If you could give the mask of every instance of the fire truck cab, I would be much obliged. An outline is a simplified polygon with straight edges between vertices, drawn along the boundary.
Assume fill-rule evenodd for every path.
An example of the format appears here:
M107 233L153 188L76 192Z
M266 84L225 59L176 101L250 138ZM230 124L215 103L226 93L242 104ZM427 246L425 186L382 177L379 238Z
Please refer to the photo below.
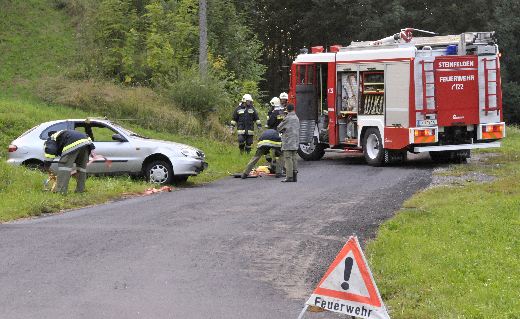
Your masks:
M311 51L298 55L291 67L289 101L294 104L301 124L299 155L306 160L320 160L327 148L333 149L362 151L369 165L379 166L394 161L404 161L408 152L416 153L429 152L434 161L464 160L469 157L472 149L500 147L499 140L505 137L505 125L502 112L499 51L494 38L494 32L476 32L457 35L412 38L410 29L403 29L401 33L375 42L354 42L346 47L332 46L328 53L321 47L313 47Z

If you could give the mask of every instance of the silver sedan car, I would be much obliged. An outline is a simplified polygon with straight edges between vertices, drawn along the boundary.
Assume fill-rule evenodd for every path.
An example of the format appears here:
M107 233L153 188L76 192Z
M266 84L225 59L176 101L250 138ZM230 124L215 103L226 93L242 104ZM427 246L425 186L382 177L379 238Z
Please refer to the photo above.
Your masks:
M150 182L161 184L167 184L177 181L186 181L189 176L196 176L206 168L205 155L202 151L184 144L150 139L135 133L107 120L101 119L91 119L75 120L71 119L43 123L32 128L13 141L9 146L8 163L15 165L24 165L32 167L39 167L43 165L44 158L44 144L49 132L64 130L77 130L90 136L95 145L95 153L103 156L107 159L93 161L88 165L87 172L91 174L120 174L125 173L138 176L143 176ZM51 169L56 170L57 164L53 162ZM111 161L111 165L107 165L107 161Z

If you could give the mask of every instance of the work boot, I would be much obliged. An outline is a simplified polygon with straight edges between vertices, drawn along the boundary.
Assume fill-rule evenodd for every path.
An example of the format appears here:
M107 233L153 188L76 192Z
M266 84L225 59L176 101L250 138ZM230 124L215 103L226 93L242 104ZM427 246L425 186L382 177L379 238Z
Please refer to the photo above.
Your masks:
M297 182L297 175L298 171L293 171L293 176L294 182Z
M282 182L295 182L294 178L287 177L287 178L281 181Z

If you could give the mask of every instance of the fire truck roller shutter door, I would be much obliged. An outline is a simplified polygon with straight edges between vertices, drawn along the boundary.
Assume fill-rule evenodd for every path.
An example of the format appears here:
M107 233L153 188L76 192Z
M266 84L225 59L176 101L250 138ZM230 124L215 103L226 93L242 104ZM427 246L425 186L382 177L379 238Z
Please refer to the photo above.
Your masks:
M409 109L410 75L410 62L402 62L398 63L386 64L385 81L386 117L386 126L391 127L409 127Z
M312 84L297 84L296 87L296 102L297 100L296 111L297 115L300 120L300 143L305 144L311 142L314 135L314 131L317 119L318 119L318 106L315 86Z

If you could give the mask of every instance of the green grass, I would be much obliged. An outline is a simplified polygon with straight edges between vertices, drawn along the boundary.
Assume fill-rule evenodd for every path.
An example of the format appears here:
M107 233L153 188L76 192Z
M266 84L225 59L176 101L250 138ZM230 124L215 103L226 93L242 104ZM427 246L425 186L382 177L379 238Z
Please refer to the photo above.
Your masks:
M31 83L38 80L42 76L49 76L63 73L65 68L70 62L75 49L74 30L67 16L62 12L53 9L51 1L39 0L25 0L23 1L2 1L0 13L0 88L3 94L17 94L30 91Z
M68 209L87 206L98 203L102 203L115 198L119 198L125 193L136 193L141 192L150 186L143 182L136 182L127 177L107 178L88 178L86 187L87 192L83 194L77 194L73 193L75 186L75 179L72 177L69 187L70 194L64 196L59 194L48 192L43 190L43 182L47 176L38 171L32 171L27 169L9 166L6 162L0 161L0 192L2 199L2 204L0 208L0 222L21 218L35 216L45 213L53 213Z
M520 318L520 238L518 234L520 227L520 130L511 128L502 148L491 151L499 155L490 158L482 165L454 165L452 171L456 176L468 172L480 172L497 176L497 181L483 184L468 183L461 187L438 187L419 193L407 202L397 216L382 226L375 241L368 244L368 254L384 300L391 310L391 318Z

